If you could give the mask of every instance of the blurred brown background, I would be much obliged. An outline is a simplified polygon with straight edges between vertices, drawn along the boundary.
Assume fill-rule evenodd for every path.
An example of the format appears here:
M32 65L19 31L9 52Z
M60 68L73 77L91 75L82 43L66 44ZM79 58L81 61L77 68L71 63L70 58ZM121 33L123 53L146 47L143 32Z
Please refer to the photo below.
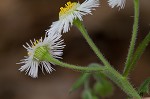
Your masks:
M15 64L26 55L26 50L22 46L25 42L29 42L30 38L32 41L35 37L37 39L44 35L46 29L48 29L52 22L57 20L58 16L59 8L65 4L68 0L0 0L0 99L81 99L81 89L75 92L70 95L68 95L69 90L74 81L79 77L80 73L70 70L62 68L55 66L56 71L49 75L49 74L44 75L40 72L38 79L33 79L19 72L18 69L21 66ZM127 0L126 4L125 9L118 11L118 8L112 9L107 5L107 0L101 0L101 7L97 8L96 11L93 11L93 16L89 15L84 17L84 22L86 27L95 43L99 47L106 57L115 68L122 72L123 67L128 48L129 42L131 35L133 20L133 5L132 0ZM91 50L79 32L75 27L72 27L70 32L63 35L63 37L65 40L66 47L64 51L63 61L74 64L87 65L92 62L96 62L100 63L95 54ZM141 82L145 79L150 76L150 47L148 47L142 58L138 63L136 68L129 77L131 81L135 87L138 87ZM150 0L141 0L140 11L140 19L138 39L137 38L138 43L143 39L150 29ZM120 89L116 88L114 94L110 99L125 99L125 95Z

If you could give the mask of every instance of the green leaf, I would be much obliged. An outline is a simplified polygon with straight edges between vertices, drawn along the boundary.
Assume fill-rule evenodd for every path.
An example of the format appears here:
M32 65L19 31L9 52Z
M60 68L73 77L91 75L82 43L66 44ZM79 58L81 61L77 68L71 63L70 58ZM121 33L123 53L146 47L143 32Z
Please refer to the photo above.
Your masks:
M95 89L93 89L95 94L101 96L102 97L106 97L112 95L113 91L113 88L111 83L106 81L105 83L97 82L95 83L94 88Z
M93 95L92 98L93 99L99 99L97 96Z
M86 73L82 74L78 80L73 84L71 89L70 89L69 93L71 93L76 90L82 85L83 85L86 80L90 77L90 73Z
M149 94L149 90L150 82L150 78L147 78L140 86L138 89L138 93L142 96L147 93L148 94Z
M89 67L104 67L100 64L96 63L92 63L87 66Z
M86 73L82 74L78 80L73 84L71 89L70 89L69 93L71 93L76 90L80 87L81 87L81 84L82 86L85 82L86 81L87 81L90 76L90 73ZM87 66L89 67L95 67L93 66L98 67L103 66L96 63L92 63Z
M84 90L82 94L82 99L93 99L91 90L89 89L85 90Z
M99 73L95 73L94 76L94 77L97 81L94 85L93 89L95 94L101 96L101 97L105 97L109 96L113 94L113 88L114 90L113 84L109 81L107 79L103 74Z
M150 41L150 33L148 33L146 37L144 39L139 45L136 50L133 56L130 64L128 68L126 68L130 70L133 69L135 65L142 55L148 45Z

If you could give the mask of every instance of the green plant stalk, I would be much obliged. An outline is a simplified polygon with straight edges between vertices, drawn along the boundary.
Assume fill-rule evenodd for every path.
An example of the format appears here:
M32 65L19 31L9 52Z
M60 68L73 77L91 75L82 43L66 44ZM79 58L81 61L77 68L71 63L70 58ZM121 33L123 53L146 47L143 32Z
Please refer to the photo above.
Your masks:
M81 72L85 72L90 73L88 72L92 73L90 72L96 72L103 71L105 69L104 66L95 67L91 67L79 66L66 63L60 61L54 58L48 53L44 55L43 60L45 60L49 62L51 62L62 67L71 69L76 70Z
M150 82L150 78L146 78L148 79L144 80L144 82L142 82L142 83L138 89L138 93L142 96L147 93L148 94L149 94L149 90Z
M79 19L75 19L77 20L74 20L74 25L79 29L83 36L86 40L92 49L98 57L103 63L105 66L111 66L108 61L107 61L103 55L99 50L95 44L89 36L84 26L80 20Z
M78 79L72 86L69 92L70 93L74 92L76 90L82 86L84 84L85 84L86 81L88 81L91 75L91 73L83 73Z
M74 22L74 25L79 29L83 36L86 40L92 49L98 57L103 63L105 65L105 69L102 71L100 71L115 83L129 96L137 99L141 99L138 93L137 92L128 81L126 78L125 78L119 73L114 69L113 69L109 63L102 54L92 40L89 36L84 26L80 20L76 19Z
M96 63L96 66L90 67L79 66L65 63L58 60L54 58L47 52L48 53L44 55L42 59L46 61L51 62L62 67L63 67L75 70L82 72L98 72L102 73L117 84L127 95L136 99L141 99L137 92L136 91L128 81L127 79L126 79L114 69L112 67L104 66L99 65L99 67Z
M130 70L130 65L132 57L133 54L136 41L138 30L139 16L139 0L134 0L134 20L133 29L132 36L129 48L128 54L126 59L125 66L123 74L124 77L127 77L129 75L131 68Z
M129 69L130 72L134 67L135 65L142 55L150 41L150 33L147 34L147 35L141 43L140 43L135 52L133 55L133 57L128 69Z
M105 67L107 68L103 71L102 72L102 73L114 82L127 94L130 98L137 99L141 99L141 97L140 96L130 83L129 81L114 69L115 68L109 67Z
M128 80L124 77L117 71L112 67L108 67L106 65L104 70L99 72L100 73L101 73L107 77L111 80L123 90L130 98L137 99L141 99L140 95L138 93L133 87ZM102 65L96 64L92 64L93 68L94 66L97 67Z
M84 89L86 90L90 89L89 84L89 77L84 83Z

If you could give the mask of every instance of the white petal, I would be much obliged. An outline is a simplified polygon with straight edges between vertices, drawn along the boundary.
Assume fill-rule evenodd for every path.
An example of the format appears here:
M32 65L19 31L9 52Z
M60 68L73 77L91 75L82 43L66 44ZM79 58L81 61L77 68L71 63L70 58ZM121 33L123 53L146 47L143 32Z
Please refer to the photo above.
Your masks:
M31 46L29 43L26 43L27 46L23 45L24 48L27 49L28 56L25 56L24 59L20 60L20 62L16 64L23 64L19 69L19 71L23 72L24 70L25 72L25 73L34 78L37 78L38 76L38 70L39 66L43 67L41 69L44 74L43 69L45 69L47 73L51 73L54 69L50 65L54 63L44 62L46 61L40 61L40 59L34 55L36 50L36 55L43 55L42 52L43 51L37 51L36 49L40 47L44 47L43 46L49 50L49 54L52 54L50 55L54 57L52 58L61 58L63 52L62 48L63 49L65 45L64 44L64 40L61 39L61 36L63 36L59 33L55 34L57 33L49 32L48 36L44 36L46 37L43 39L41 37L38 41L38 43L34 38L34 42L33 43L30 39ZM56 23L55 23L53 24L58 24ZM50 31L52 31L51 29Z
M126 1L127 0L108 0L108 3L111 8L112 8L116 7L115 6L120 8L118 9L123 9L125 5Z
M59 20L55 22L54 21L50 27L50 29L48 29L46 33L49 35L50 33L51 35L51 32L57 33L61 33L61 32L65 33L69 31L71 26L73 25L73 23L74 19L78 19L77 18L81 21L83 21L82 17L85 15L90 14L93 14L91 13L93 9L94 11L95 9L93 8L98 7L99 7L100 3L99 5L99 0L86 0L81 4L77 3L77 4L73 6L70 10L69 9L67 14L67 12L62 15L59 16Z

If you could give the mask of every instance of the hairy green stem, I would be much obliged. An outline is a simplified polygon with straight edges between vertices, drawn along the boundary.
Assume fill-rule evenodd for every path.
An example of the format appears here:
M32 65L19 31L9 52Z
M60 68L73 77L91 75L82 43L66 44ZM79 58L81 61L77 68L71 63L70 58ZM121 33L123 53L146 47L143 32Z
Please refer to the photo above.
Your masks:
M130 65L133 54L136 41L138 30L139 15L139 0L134 0L134 20L133 29L132 36L130 44L128 53L127 58L125 64L124 73L123 71L123 76L126 77L128 76L131 70L130 67Z
M51 62L62 67L63 67L75 70L82 72L98 72L102 73L117 84L126 94L127 92L127 95L133 98L140 99L141 99L137 92L136 91L128 81L127 79L126 79L114 69L112 67L106 66L97 65L92 67L93 66L89 67L79 66L65 63L53 58L48 52L47 55L46 53L43 57L43 60L50 62Z
M48 54L45 54L44 59L45 60L53 63L62 67L63 67L75 70L82 72L96 72L103 71L105 69L104 66L95 67L91 67L79 66L75 65L62 62L54 58Z
M98 57L103 63L105 65L105 69L102 71L100 71L115 83L129 96L133 98L140 99L141 99L139 95L135 89L133 87L128 81L126 78L125 78L113 68L112 68L110 64L105 58L99 50L95 44L89 36L84 26L81 21L77 19L77 20L74 21L74 25L79 29L83 36L86 40L92 49Z
M131 71L134 67L137 62L140 58L148 45L150 41L150 33L148 33L146 37L144 39L139 45L135 51L133 55L132 60L129 66L129 71Z
M98 57L103 63L105 66L111 66L108 61L107 61L103 55L99 50L95 44L89 36L84 26L80 20L78 19L77 18L74 22L74 25L79 29L83 36L86 40L92 49Z
M103 71L101 72L104 74L110 79L118 85L130 98L137 99L141 99L141 97L140 96L130 83L129 81L114 69L115 68L109 67L105 67L107 68Z

